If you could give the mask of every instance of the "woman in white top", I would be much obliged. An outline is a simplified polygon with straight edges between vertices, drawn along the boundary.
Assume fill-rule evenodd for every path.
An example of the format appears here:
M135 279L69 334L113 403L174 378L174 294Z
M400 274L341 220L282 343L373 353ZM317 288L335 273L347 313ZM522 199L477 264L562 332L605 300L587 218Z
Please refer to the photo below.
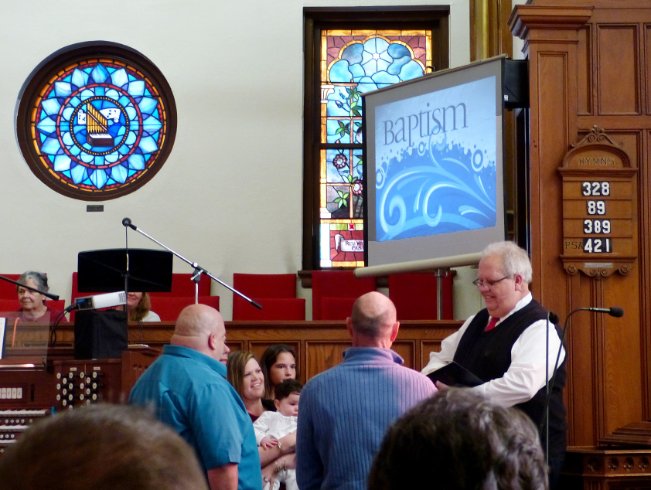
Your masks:
M129 314L129 321L142 322L157 322L161 321L160 316L151 310L151 302L148 293L144 292L133 292L129 291L127 297L127 307Z

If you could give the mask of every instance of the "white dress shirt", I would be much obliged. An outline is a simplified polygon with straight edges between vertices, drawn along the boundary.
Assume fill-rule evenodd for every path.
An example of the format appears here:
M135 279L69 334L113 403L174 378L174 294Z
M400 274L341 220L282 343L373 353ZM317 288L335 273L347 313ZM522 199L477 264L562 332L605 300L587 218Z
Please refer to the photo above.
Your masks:
M545 320L538 320L525 330L514 343L511 350L511 363L508 369L502 377L494 379L470 389L480 392L492 402L505 406L513 406L530 400L540 389L544 387L553 374L557 356L559 366L565 358L565 352L561 345L561 341L552 323ZM429 362L422 370L423 374L428 374L444 366L452 361L460 340L474 317L474 315L466 320L459 330L442 340L440 352L431 352ZM533 296L529 293L516 304L515 308L498 322L496 328L508 317L531 302Z

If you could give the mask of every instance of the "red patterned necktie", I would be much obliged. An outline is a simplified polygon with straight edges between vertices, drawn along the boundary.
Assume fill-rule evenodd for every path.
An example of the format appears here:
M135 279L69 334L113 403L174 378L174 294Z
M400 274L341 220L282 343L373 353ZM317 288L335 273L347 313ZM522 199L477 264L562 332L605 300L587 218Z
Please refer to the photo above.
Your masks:
M495 328L496 325L500 318L494 317L490 317L489 323L488 324L485 328L485 332L488 332Z

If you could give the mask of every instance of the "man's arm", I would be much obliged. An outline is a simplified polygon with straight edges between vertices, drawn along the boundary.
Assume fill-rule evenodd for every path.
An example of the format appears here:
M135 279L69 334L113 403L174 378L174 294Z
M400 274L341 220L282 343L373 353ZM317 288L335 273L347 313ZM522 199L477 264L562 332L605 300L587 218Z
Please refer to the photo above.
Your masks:
M429 362L422 370L421 372L426 375L450 363L453 359L460 340L471 321L474 316L470 316L458 330L441 341L441 350L437 352L430 352Z
M219 467L210 469L207 472L209 485L211 490L238 490L238 465L233 463Z

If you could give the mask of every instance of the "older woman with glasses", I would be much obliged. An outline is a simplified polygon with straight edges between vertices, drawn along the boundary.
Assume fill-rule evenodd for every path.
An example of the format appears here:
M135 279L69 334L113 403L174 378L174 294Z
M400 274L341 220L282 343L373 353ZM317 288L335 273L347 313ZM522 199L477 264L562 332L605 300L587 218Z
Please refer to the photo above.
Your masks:
M443 340L440 352L431 352L429 362L422 372L429 374L454 361L481 378L485 382L470 389L481 394L492 402L502 406L515 406L527 414L540 429L543 448L549 439L548 448L551 489L556 483L565 453L565 412L562 393L565 377L565 353L557 330L549 321L549 314L532 296L529 287L532 277L532 268L527 252L512 242L499 242L488 245L482 252L478 267L477 279L473 282L482 295L485 308L466 320L458 331ZM560 363L553 385L549 381L552 377L558 354ZM437 383L438 389L446 389L444 385Z

